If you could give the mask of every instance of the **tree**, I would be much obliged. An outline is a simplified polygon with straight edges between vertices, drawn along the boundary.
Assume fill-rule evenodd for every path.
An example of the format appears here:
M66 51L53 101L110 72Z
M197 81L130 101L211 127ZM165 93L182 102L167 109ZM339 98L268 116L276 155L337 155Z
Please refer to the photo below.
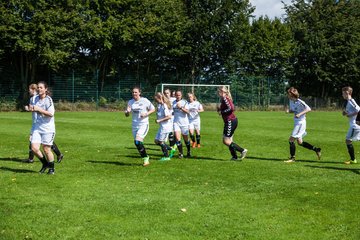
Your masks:
M302 87L302 91L306 94L315 96L320 94L321 97L338 96L340 91L340 88L345 85L352 85L357 89L360 81L359 56L360 56L360 44L358 40L360 36L360 2L356 0L312 0L308 1L300 0L294 0L292 5L286 6L288 18L285 20L290 24L296 44L295 52L292 61L294 67L294 71L291 77L291 83Z
M67 61L74 51L77 40L74 30L75 20L77 16L76 7L71 1L48 1L42 0L36 1L26 0L22 1L18 0L9 0L0 2L0 7L1 15L0 20L1 28L0 26L1 40L4 44L4 51L9 54L12 58L17 70L20 74L20 78L22 89L21 96L25 92L29 83L34 81L36 76L36 69L41 65L45 65L51 69L57 69Z

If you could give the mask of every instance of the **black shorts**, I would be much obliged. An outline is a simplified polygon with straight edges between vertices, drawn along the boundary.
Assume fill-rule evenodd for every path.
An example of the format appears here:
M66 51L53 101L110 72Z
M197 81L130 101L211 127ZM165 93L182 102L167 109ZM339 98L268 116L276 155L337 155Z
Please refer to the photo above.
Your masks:
M230 120L225 122L223 132L223 136L226 137L232 137L237 127L238 123L238 121L236 117L234 120Z

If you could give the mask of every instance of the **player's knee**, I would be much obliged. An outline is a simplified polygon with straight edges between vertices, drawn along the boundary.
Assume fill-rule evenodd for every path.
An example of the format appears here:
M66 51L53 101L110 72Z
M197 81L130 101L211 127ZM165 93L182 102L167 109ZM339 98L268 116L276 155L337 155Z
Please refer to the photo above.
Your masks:
M348 145L352 144L352 141L347 139L346 138L345 143Z

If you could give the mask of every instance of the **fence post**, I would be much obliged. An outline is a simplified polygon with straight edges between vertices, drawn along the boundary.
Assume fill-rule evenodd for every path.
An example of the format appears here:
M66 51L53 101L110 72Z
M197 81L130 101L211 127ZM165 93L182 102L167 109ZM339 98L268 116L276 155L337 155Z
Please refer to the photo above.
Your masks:
M74 77L75 79L74 74L74 69L72 69L72 103L74 103L74 93L75 89L74 91L74 84L75 86L74 81L75 83Z
M96 81L96 110L98 110L99 100L99 95L98 97L99 93L99 80L98 82L99 78L98 77L99 73L99 69L96 69L96 77L95 75Z

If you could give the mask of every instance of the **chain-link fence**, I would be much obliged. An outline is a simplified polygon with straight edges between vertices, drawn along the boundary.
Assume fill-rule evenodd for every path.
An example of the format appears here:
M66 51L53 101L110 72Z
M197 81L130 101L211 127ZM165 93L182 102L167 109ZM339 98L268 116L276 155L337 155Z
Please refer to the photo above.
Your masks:
M72 70L66 73L49 73L46 80L51 88L53 98L55 102L67 102L71 103L82 102L92 102L97 106L115 102L128 101L131 97L131 91L134 86L139 86L142 90L142 95L152 100L155 92L160 90L157 87L159 83L184 83L185 79L179 81L179 78L163 77L159 77L157 84L144 78L131 73L100 75L98 70L92 71L78 71ZM266 77L253 77L232 76L222 81L230 85L230 87L234 102L239 108L253 110L279 110L289 103L286 94L287 82L282 79L274 79ZM22 86L17 76L12 74L0 67L0 89L1 97L0 101L13 101L19 98ZM323 99L311 97L306 99L313 108L336 108L341 107L342 103L339 99ZM216 92L216 88L197 88L195 93L200 102L209 103L218 103L218 98ZM185 98L187 92L194 91L194 88L180 88L183 92ZM206 79L202 77L201 84L208 84Z

